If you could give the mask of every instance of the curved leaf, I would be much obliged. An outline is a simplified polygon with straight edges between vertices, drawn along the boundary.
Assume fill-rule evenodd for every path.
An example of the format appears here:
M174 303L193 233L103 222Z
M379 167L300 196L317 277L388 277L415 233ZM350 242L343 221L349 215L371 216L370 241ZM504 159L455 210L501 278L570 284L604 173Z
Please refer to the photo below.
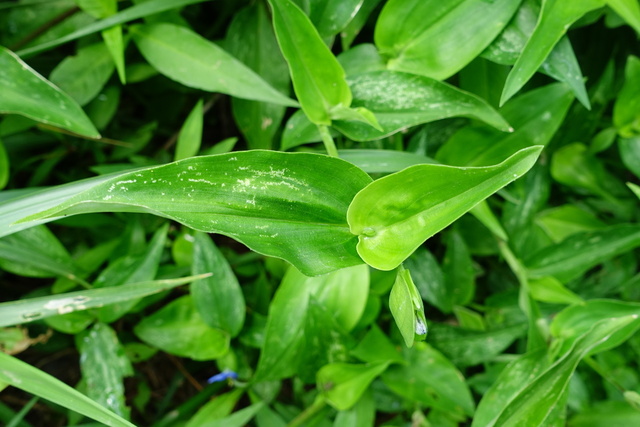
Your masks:
M351 139L362 141L379 139L415 125L455 116L469 117L481 120L502 131L511 131L510 127L503 117L481 98L431 78L402 72L390 71L375 71L354 76L348 79L353 95L353 107L364 107L374 113L383 130L378 130L364 123L352 121L334 121L333 126Z
M375 181L357 194L349 208L347 216L352 233L359 236L357 250L363 260L375 268L383 270L390 270L396 267L427 239L447 226L486 198L525 173L532 167L542 148L537 146L521 150L502 163L495 166L472 168L461 168L437 165L417 165Z
M153 23L145 25L135 26L130 29L136 44L147 61L164 75L187 86L213 92L220 92L241 98L262 101L291 106L298 106L296 102L283 95L267 83L256 73L219 47L187 28L172 24L162 23Z
M0 46L0 89L2 93L0 100L0 113L11 114L19 114L37 121L93 138L99 138L100 134L79 105L70 97L40 75L20 59L17 55L5 48Z
M496 0L492 1L476 0L392 0L387 2L378 19L375 30L375 42L382 54L390 58L388 62L388 69L409 72L443 80L453 75L470 62L489 45L507 24L522 0Z
M54 219L64 215L105 211L148 212L175 220L197 230L227 235L245 244L257 252L285 259L295 265L305 274L316 275L362 263L355 250L355 237L350 233L346 219L346 211L355 194L370 182L371 178L361 170L345 161L316 154L261 151L248 151L190 158L173 163L118 175L91 187L49 209L22 220L27 221L39 221L45 218ZM24 198L18 202L18 207L27 204Z

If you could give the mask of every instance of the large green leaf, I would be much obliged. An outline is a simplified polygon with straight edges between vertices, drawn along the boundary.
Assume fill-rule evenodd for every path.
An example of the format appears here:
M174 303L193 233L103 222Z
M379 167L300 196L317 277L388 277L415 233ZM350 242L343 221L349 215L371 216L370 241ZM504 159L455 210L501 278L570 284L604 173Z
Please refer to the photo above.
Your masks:
M613 113L613 122L621 136L626 137L631 137L640 134L640 113L638 112L640 108L640 58L633 56L629 56L625 68L625 82L614 104Z
M606 0L607 5L619 14L630 26L634 28L637 33L640 34L640 4L635 0Z
M523 87L540 67L556 45L564 35L569 27L583 15L604 5L604 0L586 0L576 1L554 0L545 0L542 5L542 10L537 25L510 73L504 87L500 103L503 104Z
M229 333L231 337L235 337L240 331L244 322L246 309L244 297L238 281L227 261L208 235L198 232L194 237L193 258L192 270L194 274L212 273L212 277L195 282L191 286L191 293L194 298L194 303L203 319L209 326L223 330Z
M299 7L289 0L269 0L273 13L273 22L277 39L281 50L289 66L295 92L306 115L314 124L331 125L331 110L338 106L349 107L352 99L351 91L345 80L345 73L338 61L326 45L309 19Z
M104 43L95 43L78 50L77 54L73 56L69 56L63 60L54 68L49 77L51 82L72 97L79 105L84 106L98 95L114 71L114 64L108 49Z
M124 377L133 375L133 369L114 330L104 323L98 323L89 330L78 336L78 345L80 353L80 364L83 378L86 382L87 395L97 402L121 416L128 419L130 410L125 406L125 390L123 382Z
M437 152L436 159L444 164L462 166L485 166L495 164L502 161L520 149L536 145L547 145L562 123L573 100L573 96L565 85L559 84L551 84L528 92L510 101L501 109L501 113L516 131L509 133L500 132L483 125L472 126L463 128L451 137Z
M278 46L265 2L256 2L235 14L226 34L225 45L229 52L249 67L280 92L288 93L290 89L290 79L287 66ZM249 148L258 149L272 149L272 140L274 135L279 128L285 112L286 106L232 98L232 110L235 121L246 139Z
M399 395L426 406L447 411L457 411L460 407L467 416L473 416L475 407L471 393L460 372L450 361L439 352L428 345L423 343L417 343L414 349L405 349L406 363L402 365L395 365L388 368L382 376L384 383L392 390Z
M181 26L165 23L154 23L130 28L134 41L147 61L162 74L187 86L213 92L220 92L241 98L262 101L291 106L297 106L296 102L283 95L266 82L256 73L219 47L191 30Z
M17 55L0 45L0 88L2 92L0 99L0 113L9 114L18 114L40 122L93 138L98 138L100 135L80 106L70 97L44 78L20 59Z
M462 116L481 120L502 131L512 130L504 118L483 100L477 96L431 78L402 72L384 70L356 75L348 79L353 95L353 106L366 108L374 113L382 129L378 130L362 122L350 121L334 121L333 126L351 139L362 141L379 139L416 125L449 117Z
M197 311L190 295L186 295L173 301L150 315L143 318L134 328L135 334L143 341L168 353L183 357L187 357L197 360L213 360L225 355L229 349L229 335L224 331L210 327L204 321Z
M398 328L404 340L407 347L412 347L415 340L424 340L427 335L427 327L422 299L415 285L412 280L409 270L399 268L397 275L396 280L391 290L389 298L389 307Z
M521 150L499 165L486 167L464 168L436 165L417 165L375 181L356 195L348 210L348 220L352 233L358 236L357 250L361 257L374 268L390 270L396 267L427 239L443 229L483 200L525 173L532 167L542 148L537 146Z
M531 379L537 377L542 371L548 367L549 361L545 349L541 349L520 356L507 365L493 383L493 384L483 396L474 415L473 420L472 427L484 427L490 424L495 417L498 416L504 407L527 386Z
M167 280L162 280L134 283L118 287L94 289L34 298L29 298L16 301L5 302L0 304L0 327L26 323L45 318L108 305L114 303L136 299L158 293L209 276L201 275Z
M538 0L525 0L520 7L512 20L499 37L483 52L482 56L497 63L505 65L513 65L517 60L536 25L540 11L540 6ZM564 82L571 88L575 95L586 108L591 108L583 77L576 57L568 37L564 36L552 50L541 66L540 71L560 81Z
M321 37L328 38L336 35L343 30L362 6L364 0L311 0L309 16Z
M632 250L640 245L640 226L633 224L622 224L588 232L576 233L558 244L547 247L531 255L525 259L525 264L531 277L553 276L559 280L565 282L580 276L591 268L613 257Z
M637 316L627 316L610 318L596 323L593 327L578 339L572 349L549 368L531 382L506 406L502 412L487 425L488 427L497 426L541 426L547 418L561 401L569 383L571 377L581 359L589 353L601 347L617 331L637 319Z
M288 260L308 275L317 275L362 262L355 250L356 238L350 233L346 219L346 211L356 193L372 181L364 172L343 160L315 154L250 151L192 158L161 166L120 174L107 180L99 179L92 187L88 182L52 191L59 196L65 194L54 207L42 211L42 207L50 207L55 203L46 193L7 203L0 211L14 221L22 216L25 221L41 222L45 218L51 220L71 214L106 211L149 212L175 220L197 230L224 234L237 239L256 251ZM86 189L74 195L69 194L78 187Z
M183 7L191 4L200 3L207 0L149 0L132 6L102 20L94 22L67 35L17 52L18 56L28 56L51 49L62 44L108 29L120 24L166 11Z
M0 352L0 383L6 383L84 415L112 427L135 427L134 425L89 398L56 378L18 359Z
M390 363L389 362L376 362L368 364L356 364L338 363L326 365L319 370L317 374L317 385L320 392L331 405L339 410L347 410L353 406L360 398L369 386L371 382L385 370Z
M483 51L504 28L519 6L521 0L496 0L492 1L474 0L452 0L444 2L437 0L390 0L384 7L376 24L375 41L382 54L388 58L388 69L409 72L443 80L456 73Z

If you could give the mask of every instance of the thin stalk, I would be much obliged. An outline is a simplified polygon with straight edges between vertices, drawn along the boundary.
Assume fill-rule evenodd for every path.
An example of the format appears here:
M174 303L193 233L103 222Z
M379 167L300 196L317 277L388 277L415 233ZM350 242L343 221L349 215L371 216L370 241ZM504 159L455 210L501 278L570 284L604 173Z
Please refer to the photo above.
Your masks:
M329 131L327 126L323 125L318 125L318 129L320 133L323 142L328 155L332 157L338 157L338 152L334 141Z
M307 408L302 412L287 425L287 427L298 427L303 425L319 412L326 406L326 401L322 395L318 395L312 405Z

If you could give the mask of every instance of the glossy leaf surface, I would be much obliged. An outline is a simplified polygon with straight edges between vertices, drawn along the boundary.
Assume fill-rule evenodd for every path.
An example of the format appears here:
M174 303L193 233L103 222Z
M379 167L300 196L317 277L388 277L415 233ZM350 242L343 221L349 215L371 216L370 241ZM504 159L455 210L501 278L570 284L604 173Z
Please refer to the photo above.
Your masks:
M134 283L114 288L102 288L66 293L43 297L38 297L3 303L0 304L0 326L5 326L25 323L36 320L107 305L115 303L139 298L167 290L171 288L189 283L203 276L191 276L183 278Z
M424 314L424 305L416 287L411 278L410 272L401 268L398 272L397 276L389 297L389 307L394 319L407 347L413 347L414 339L423 340L427 337L427 326Z
M308 274L317 275L362 262L355 252L355 237L350 233L346 220L346 210L356 193L370 182L370 178L363 172L347 162L321 155L256 151L192 158L158 167L122 174L107 180L100 179L98 184L65 200L57 206L26 219L36 221L45 218L53 219L65 214L108 211L150 212L173 219L201 231L221 233L233 237L259 252L286 259ZM24 213L22 206L34 213L38 209L24 198L12 206ZM4 205L9 212L13 210L11 205ZM54 202L47 198L43 205ZM330 181L325 179L328 175L334 178ZM337 187L334 182L343 183Z
M192 270L194 274L211 274L211 277L195 282L191 286L191 294L194 298L194 304L205 322L211 327L221 329L227 332L231 337L235 337L241 329L245 319L245 300L238 281L227 261L208 235L198 232L194 237L193 258Z
M262 101L291 106L297 106L296 102L286 97L271 86L253 71L219 47L187 28L165 23L158 23L133 27L131 31L136 44L147 61L162 74L187 86L213 92L220 92L241 98Z
M542 64L557 43L573 23L587 13L604 5L604 0L585 0L577 2L569 2L561 0L548 0L543 3L540 17L534 30L508 77L504 87L501 102L503 104L524 86Z
M56 378L18 359L0 352L0 382L12 385L25 391L48 400L110 426L115 427L135 427L132 424Z
M449 85L430 78L397 71L377 71L353 76L348 79L353 95L353 106L366 108L374 113L383 130L378 130L364 123L352 121L334 121L333 126L348 137L360 141L374 140L396 133L409 127L449 117L462 116L481 120L502 131L510 131L510 127L501 115L480 98Z
M183 357L188 357L195 360L211 360L216 359L226 354L229 349L229 335L225 332L207 325L197 311L190 295L186 295L173 301L145 318L135 326L134 332L141 340L166 352Z
M348 410L357 402L373 380L383 372L388 367L388 362L378 362L369 364L353 364L341 363L326 365L318 371L317 378L318 389L329 403L338 410Z
M358 194L349 208L348 219L352 233L359 236L358 253L369 264L378 269L389 270L396 267L427 239L447 226L477 204L529 170L540 153L540 147L532 147L518 152L501 164L491 167L463 168L435 165L417 165L376 181Z
M12 52L0 46L0 86L3 94L0 100L0 113L9 114L18 114L40 122L93 138L98 138L100 135L84 112L74 100L40 75Z
M349 107L352 99L351 92L347 84L344 71L333 54L325 44L310 20L298 6L289 0L269 0L273 14L273 24L280 48L288 64L295 92L303 110L307 116L313 123L325 125L331 124L331 109L339 105Z
M387 2L376 24L375 41L382 54L389 58L388 69L403 71L428 76L441 81L451 76L461 69L486 48L508 22L522 0L497 0L490 2L479 0L457 0L442 2L435 0L394 0Z

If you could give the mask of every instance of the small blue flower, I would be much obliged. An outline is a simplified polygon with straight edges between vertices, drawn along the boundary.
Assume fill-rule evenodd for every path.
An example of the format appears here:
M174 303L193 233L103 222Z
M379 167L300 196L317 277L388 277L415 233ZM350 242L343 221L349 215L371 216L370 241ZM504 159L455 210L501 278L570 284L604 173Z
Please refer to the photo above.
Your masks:
M220 373L213 376L206 381L210 384L217 382L224 381L230 379L237 379L239 375L235 372L229 370L225 370Z

